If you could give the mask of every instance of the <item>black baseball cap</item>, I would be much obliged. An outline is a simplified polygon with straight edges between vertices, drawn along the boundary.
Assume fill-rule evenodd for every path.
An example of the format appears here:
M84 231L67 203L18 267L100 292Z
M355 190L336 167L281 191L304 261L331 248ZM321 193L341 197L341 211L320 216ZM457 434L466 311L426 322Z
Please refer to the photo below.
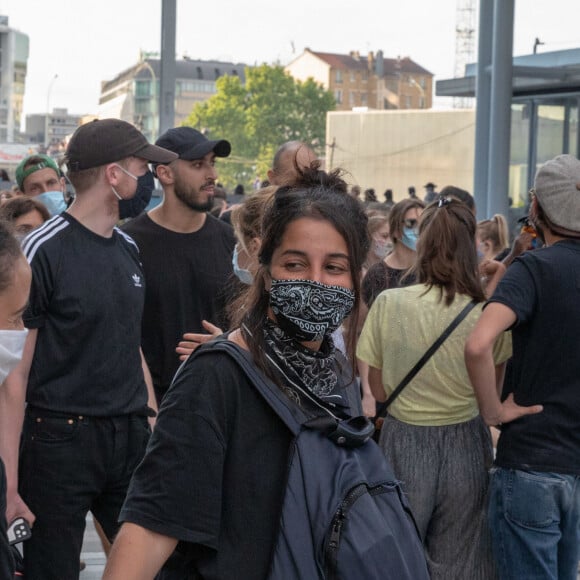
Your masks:
M190 127L183 127L171 128L157 139L156 144L157 145L178 154L180 159L189 160L194 160L201 159L209 153L213 151L217 157L227 157L231 151L231 144L226 140L209 140L200 132Z
M105 119L93 121L79 127L70 139L66 152L67 168L73 172L96 167L119 161L132 155L154 163L169 163L177 158L176 154L163 148L149 143L144 135L129 123L118 119Z

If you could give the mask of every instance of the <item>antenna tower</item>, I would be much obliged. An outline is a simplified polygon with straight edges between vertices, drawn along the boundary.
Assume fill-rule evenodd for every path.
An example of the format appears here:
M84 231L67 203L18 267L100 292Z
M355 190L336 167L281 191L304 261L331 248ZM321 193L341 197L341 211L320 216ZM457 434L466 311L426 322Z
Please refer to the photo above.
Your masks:
M456 37L455 60L455 77L460 78L465 76L465 68L467 64L475 62L476 56L476 18L477 0L457 0L456 15ZM455 97L453 104L454 108L474 108L474 99L467 97Z

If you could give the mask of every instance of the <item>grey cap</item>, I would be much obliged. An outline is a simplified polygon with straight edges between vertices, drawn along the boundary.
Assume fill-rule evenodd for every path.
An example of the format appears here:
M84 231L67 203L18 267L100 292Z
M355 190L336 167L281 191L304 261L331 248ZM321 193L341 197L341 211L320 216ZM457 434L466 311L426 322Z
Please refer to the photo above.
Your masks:
M558 156L542 165L536 173L534 185L535 194L541 207L550 221L556 226L580 233L580 161L573 156L568 154Z

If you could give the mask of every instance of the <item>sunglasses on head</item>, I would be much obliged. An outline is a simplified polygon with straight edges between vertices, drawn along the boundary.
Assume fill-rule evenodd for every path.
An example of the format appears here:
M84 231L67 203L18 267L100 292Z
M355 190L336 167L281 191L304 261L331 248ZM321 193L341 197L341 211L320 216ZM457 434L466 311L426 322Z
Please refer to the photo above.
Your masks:
M418 219L410 218L409 219L405 219L403 222L405 227L409 228L410 229L414 229L417 227L418 223Z

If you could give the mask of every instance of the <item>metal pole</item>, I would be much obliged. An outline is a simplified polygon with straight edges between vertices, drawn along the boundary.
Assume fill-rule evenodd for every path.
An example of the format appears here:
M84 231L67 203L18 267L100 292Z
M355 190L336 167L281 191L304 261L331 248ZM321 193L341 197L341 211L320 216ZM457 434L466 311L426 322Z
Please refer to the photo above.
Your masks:
M491 76L490 71L492 59L493 11L493 0L480 0L478 57L476 85L476 126L474 172L474 195L479 220L487 218L487 196L489 153L489 143Z
M576 149L575 154L577 158L580 158L580 114L577 113L576 137ZM579 113L580 111L580 98L578 98L577 101L576 106Z
M160 63L160 82L159 105L159 134L163 134L167 130L175 126L175 78L176 22L176 0L162 0L161 54Z
M50 98L53 86L55 82L58 77L58 74L55 74L51 80L48 87L47 91L46 106L45 127L45 131L44 142L46 148L50 143L49 135L50 117Z
M509 207L508 201L510 156L511 119L513 41L513 29L515 0L495 0L494 13L491 93L490 137L489 150L488 193L487 216L498 213L507 216Z
M563 129L563 133L562 154L569 154L570 148L570 101L565 99L564 104L565 110L564 114Z
M533 186L536 170L537 158L538 112L538 108L534 99L531 99L529 105L529 117L528 156L527 181L527 186L528 190ZM526 198L526 206L527 208L528 202Z

